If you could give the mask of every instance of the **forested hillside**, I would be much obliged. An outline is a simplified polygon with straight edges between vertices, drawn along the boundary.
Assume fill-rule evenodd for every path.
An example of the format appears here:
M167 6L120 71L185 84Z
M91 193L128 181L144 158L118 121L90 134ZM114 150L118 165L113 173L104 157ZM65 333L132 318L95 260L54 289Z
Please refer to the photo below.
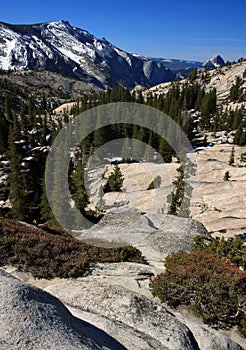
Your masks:
M54 219L48 205L45 193L44 174L46 157L50 147L57 134L64 124L76 116L91 108L101 105L114 102L133 102L153 107L162 111L169 115L184 131L193 145L196 136L205 130L215 132L221 130L233 133L233 142L241 146L246 145L246 122L244 104L240 108L224 109L218 103L217 89L207 90L201 82L206 78L206 73L202 73L204 78L194 70L186 81L172 83L166 93L143 93L139 90L128 91L123 85L104 91L85 92L78 97L71 109L64 109L62 113L55 113L54 108L59 100L59 96L53 91L56 101L55 105L49 98L46 93L38 94L35 89L26 90L8 79L0 79L0 86L2 102L0 109L0 204L1 216L32 222L42 222ZM121 138L131 138L139 140L152 147L162 157L165 162L171 162L174 152L168 143L157 134L149 130L142 128L137 125L117 124L98 129L89 135L79 146L70 164L69 176L70 188L73 197L79 210L91 218L100 216L100 213L87 212L86 208L89 203L89 198L84 187L84 181L83 170L90 155L98 148L108 141ZM230 89L228 98L232 101L245 101L244 81L240 78L236 78L235 82ZM145 153L145 161L153 160L153 155ZM123 161L134 161L134 148L132 154L132 159L126 159ZM206 139L199 142L206 146ZM61 98L60 103L65 101ZM66 101L71 101L71 97Z

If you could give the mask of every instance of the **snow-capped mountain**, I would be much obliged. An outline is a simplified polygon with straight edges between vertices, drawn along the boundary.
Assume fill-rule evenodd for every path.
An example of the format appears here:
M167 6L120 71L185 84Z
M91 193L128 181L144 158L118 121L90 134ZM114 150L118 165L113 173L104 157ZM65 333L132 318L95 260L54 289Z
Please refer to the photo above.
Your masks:
M172 81L176 79L176 74L169 70L164 63L152 59L140 57L130 54L114 46L105 39L98 39L86 31L72 26L67 21L50 22L32 25L13 25L0 22L0 69L7 70L46 70L61 73L66 76L72 77L97 86L102 88L115 86L123 82L127 88L131 88L139 84L149 87L165 81Z
M202 66L206 68L207 69L211 69L225 66L225 63L223 59L220 55L216 55L214 56L208 60L204 62Z

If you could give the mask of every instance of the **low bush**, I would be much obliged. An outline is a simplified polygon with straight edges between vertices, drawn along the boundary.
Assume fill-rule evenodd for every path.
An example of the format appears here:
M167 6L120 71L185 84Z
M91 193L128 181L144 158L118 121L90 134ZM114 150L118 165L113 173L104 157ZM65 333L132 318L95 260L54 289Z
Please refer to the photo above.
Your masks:
M233 264L226 258L216 257L209 253L204 251L198 251L190 253L178 252L167 257L165 263L166 270L151 280L150 287L153 295L159 297L162 302L167 302L170 306L175 308L181 305L185 305L193 311L197 315L201 317L205 323L209 324L214 327L223 328L228 328L237 325L240 332L245 336L246 334L246 318L245 314L246 296L246 273Z
M146 263L139 250L131 246L127 246L118 248L101 248L88 245L71 236L61 229L36 229L25 225L15 221L7 221L0 218L0 266L9 265L16 266L20 270L32 273L35 278L51 278L58 277L65 278L82 276L89 271L90 263L99 262L119 262L126 261Z
M228 259L237 266L242 267L245 271L246 267L246 248L245 243L242 237L238 236L232 239L225 240L224 237L220 238L218 237L212 238L210 243L208 244L205 243L201 236L197 236L194 241L193 251L199 251L201 250L210 253L214 256L220 257L224 257Z

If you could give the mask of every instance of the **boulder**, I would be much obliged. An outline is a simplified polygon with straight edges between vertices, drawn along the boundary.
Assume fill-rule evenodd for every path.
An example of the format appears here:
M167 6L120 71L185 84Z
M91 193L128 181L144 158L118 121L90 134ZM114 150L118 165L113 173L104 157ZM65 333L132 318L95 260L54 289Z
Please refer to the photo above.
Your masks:
M213 331L204 325L200 325L200 324L186 317L176 315L178 319L186 325L192 332L198 343L199 347L200 350L220 350L225 349L238 350L242 349L242 347L231 339L224 335L218 332L214 331Z
M25 350L30 349L41 350L45 349L54 350L75 350L79 349L88 350L116 350L114 349L122 350L126 348L104 332L89 324L73 316L63 304L56 298L48 293L21 281L0 269L0 342L2 350Z
M158 268L163 268L163 261L168 254L182 250L187 251L191 251L194 241L194 237L199 235L208 240L211 238L205 227L200 223L191 219L183 218L171 215L154 213L149 213L143 214L138 210L125 206L123 207L114 209L107 212L100 222L89 229L81 232L78 238L82 240L90 240L91 243L95 242L95 246L101 240L113 246L115 243L123 245L129 244L134 246L140 250L150 264Z
M163 259L168 255L172 253L180 251L180 250L188 252L192 250L194 243L194 238L199 235L200 236L207 241L211 240L211 237L204 226L200 222L186 218L179 217L171 215L163 214L155 214L147 213L145 216L151 221L153 225L157 227L158 229L143 240L142 245L142 253L148 257L152 251L152 260L159 255ZM154 250L156 253L154 254Z
M116 242L122 245L130 244L135 245L144 238L156 230L145 216L143 216L139 210L130 208L126 206L117 208L111 210L106 213L99 223L91 227L90 229L82 231L77 238L82 239L99 239L103 241L112 242Z

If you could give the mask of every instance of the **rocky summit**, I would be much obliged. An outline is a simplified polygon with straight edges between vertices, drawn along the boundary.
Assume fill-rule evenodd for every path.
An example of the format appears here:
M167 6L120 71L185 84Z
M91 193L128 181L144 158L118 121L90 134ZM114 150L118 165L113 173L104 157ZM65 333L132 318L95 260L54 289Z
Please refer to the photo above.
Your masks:
M223 59L220 55L216 55L212 57L208 60L203 63L203 67L210 68L216 68L225 66L225 63Z

